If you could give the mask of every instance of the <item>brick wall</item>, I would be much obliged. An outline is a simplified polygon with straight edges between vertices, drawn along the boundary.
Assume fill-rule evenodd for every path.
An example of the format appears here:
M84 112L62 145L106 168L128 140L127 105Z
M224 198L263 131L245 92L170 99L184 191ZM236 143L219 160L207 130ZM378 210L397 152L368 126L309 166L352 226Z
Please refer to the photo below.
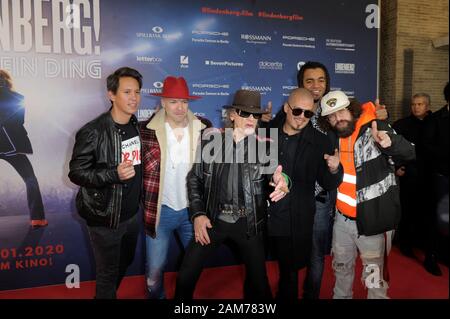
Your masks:
M380 99L388 106L392 121L409 114L409 106L411 94L422 92L430 94L432 102L432 110L436 110L445 104L442 91L448 79L449 63L448 45L440 48L434 48L431 40L449 34L449 11L448 0L381 0L381 28L380 32L381 38L380 63Z

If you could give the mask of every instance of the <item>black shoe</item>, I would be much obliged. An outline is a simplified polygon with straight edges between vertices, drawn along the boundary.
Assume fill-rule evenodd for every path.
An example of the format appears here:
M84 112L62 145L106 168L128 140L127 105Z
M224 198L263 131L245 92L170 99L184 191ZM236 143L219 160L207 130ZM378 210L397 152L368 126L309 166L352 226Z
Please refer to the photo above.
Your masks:
M435 276L442 276L442 273L437 263L436 258L434 255L430 255L432 256L427 256L424 262L424 266L427 271L431 274Z
M411 247L405 246L407 247L400 247L400 250L403 255L410 258L415 258L415 255L413 249Z

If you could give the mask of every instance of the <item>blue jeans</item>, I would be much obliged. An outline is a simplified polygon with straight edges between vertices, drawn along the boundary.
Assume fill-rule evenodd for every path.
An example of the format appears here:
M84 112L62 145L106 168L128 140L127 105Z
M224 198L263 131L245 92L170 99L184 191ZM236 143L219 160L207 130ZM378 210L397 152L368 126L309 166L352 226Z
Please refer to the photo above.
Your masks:
M193 226L189 219L187 208L177 211L174 210L162 204L159 224L157 230L156 239L146 235L146 262L147 286L149 294L149 298L154 299L165 299L164 286L164 278L163 274L167 261L168 252L170 241L173 231L177 231L184 248L188 245L193 237Z
M307 268L306 277L304 283L304 299L317 299L319 298L323 272L325 255L329 255L331 248L332 228L333 224L332 221L333 219L336 196L336 191L334 190L321 197L324 202L316 200L316 209L314 219L312 241L312 246L310 259L310 263Z

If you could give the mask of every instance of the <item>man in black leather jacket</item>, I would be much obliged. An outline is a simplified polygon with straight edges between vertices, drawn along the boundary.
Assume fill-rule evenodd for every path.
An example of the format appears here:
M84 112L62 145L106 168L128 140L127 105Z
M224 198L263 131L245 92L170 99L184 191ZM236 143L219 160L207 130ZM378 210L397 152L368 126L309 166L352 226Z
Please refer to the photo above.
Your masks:
M195 238L188 247L177 278L175 298L191 299L197 282L202 270L204 260L226 240L232 240L238 247L246 267L246 273L248 280L248 298L267 299L272 297L266 273L264 248L262 232L266 218L267 198L275 202L283 198L288 191L286 182L281 173L281 165L276 168L270 154L276 155L276 148L267 156L266 148L268 141L258 137L255 133L257 121L265 111L260 108L260 92L238 90L234 96L233 104L229 108L229 117L233 124L233 129L226 129L225 133L213 132L203 136L202 147L198 149L196 162L187 177L187 183L189 203L189 213L194 224ZM269 191L270 176L276 187L268 197Z
M142 75L137 71L126 66L117 70L107 78L107 85L108 95L112 105L111 109L85 125L77 133L70 166L69 178L72 182L80 186L76 199L76 205L79 213L86 221L96 264L96 299L114 299L119 285L134 257L139 227L138 213L142 184L141 159L141 143L136 118L133 114L137 111L140 100L140 90L142 86Z

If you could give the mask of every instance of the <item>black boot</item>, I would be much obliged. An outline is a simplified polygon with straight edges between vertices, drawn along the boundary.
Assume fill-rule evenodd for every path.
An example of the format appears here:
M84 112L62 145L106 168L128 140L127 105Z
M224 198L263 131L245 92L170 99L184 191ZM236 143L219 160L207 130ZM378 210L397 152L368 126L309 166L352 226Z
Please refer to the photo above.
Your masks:
M434 254L429 254L431 255L427 255L424 262L424 266L426 270L430 273L435 276L442 276L442 273L438 265L436 257Z

